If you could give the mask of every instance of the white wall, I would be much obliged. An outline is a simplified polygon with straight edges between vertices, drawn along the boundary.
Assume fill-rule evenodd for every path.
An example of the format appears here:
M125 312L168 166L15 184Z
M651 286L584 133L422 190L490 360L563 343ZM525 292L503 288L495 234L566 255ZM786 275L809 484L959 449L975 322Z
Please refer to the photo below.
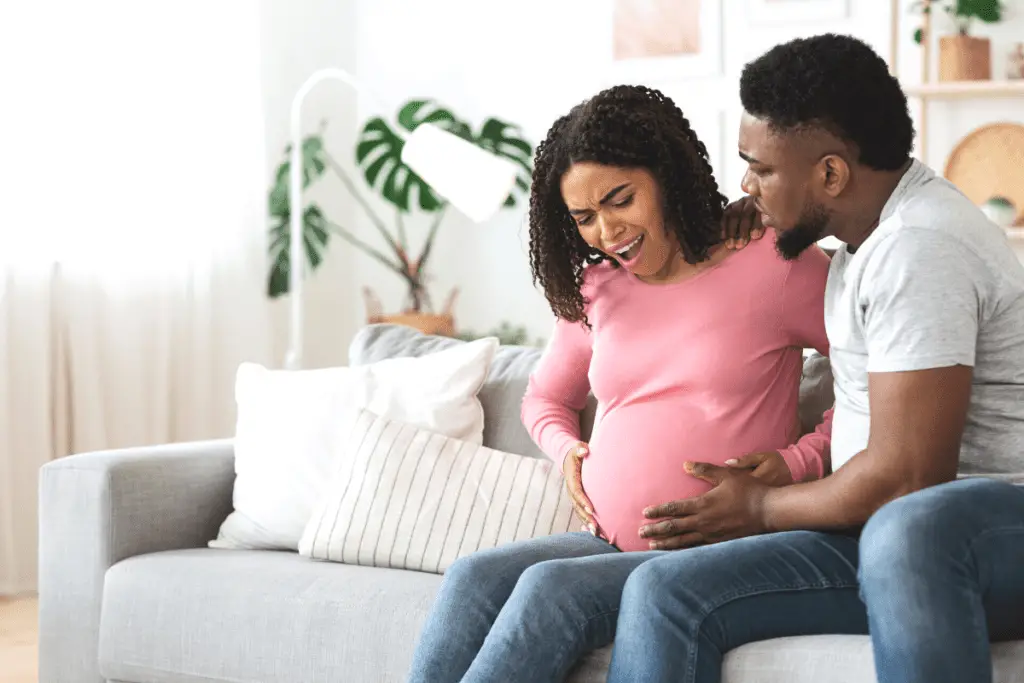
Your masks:
M889 0L851 0L845 19L765 25L751 24L745 0L722 0L723 69L716 78L656 78L635 70L625 80L611 60L612 0L526 0L494 6L474 0L352 0L355 10L341 13L358 28L354 44L354 64L359 78L371 86L391 113L411 97L435 97L475 125L493 115L521 125L534 145L541 140L552 121L577 102L621 80L641 81L662 89L677 101L709 148L721 187L729 196L737 197L744 166L735 153L739 114L738 77L743 65L774 45L796 37L831 31L857 35L888 59L890 50L891 13ZM527 326L533 336L547 336L552 319L543 297L530 284L524 204L479 227L458 216L450 214L442 228L430 268L434 300L439 304L454 285L462 288L455 315L459 326L483 331L505 320ZM393 311L402 304L402 282L369 259L346 248L335 258L347 275L344 295L335 292L310 305L311 324L323 340L308 339L311 345L336 348L342 336L366 321L359 288L371 285ZM930 114L930 161L940 169L953 144L972 128L992 118L1022 120L1024 105L1018 100L935 104ZM1022 37L1021 0L1011 0L1010 21L996 27L978 26L977 34L994 36L994 68L1000 76L1011 39ZM920 50L910 39L916 19L905 10L901 15L900 72L907 82L916 82L920 73ZM281 22L292 24L296 38L300 21L319 34L330 12L298 19L294 10L277 3ZM350 218L369 242L380 243L358 211L350 208ZM360 122L381 111L362 98L358 110ZM410 220L410 237L422 236L427 219ZM336 45L332 43L340 59L352 59L353 53ZM311 43L307 35L290 49L305 51ZM326 289L343 284L341 274L333 281L316 283ZM303 0L308 9L324 6L328 0ZM351 144L340 151L351 164ZM348 32L350 24L337 24L338 32Z

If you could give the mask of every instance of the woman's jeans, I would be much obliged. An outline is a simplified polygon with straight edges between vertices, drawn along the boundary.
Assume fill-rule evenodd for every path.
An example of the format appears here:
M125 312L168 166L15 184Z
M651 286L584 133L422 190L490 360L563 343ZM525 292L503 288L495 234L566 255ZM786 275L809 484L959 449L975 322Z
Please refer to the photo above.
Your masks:
M985 683L992 680L989 640L1024 639L1024 488L988 479L957 481L908 495L884 506L869 521L859 537L806 531L772 534L675 552L622 553L588 534L569 534L520 543L466 557L450 567L417 647L410 680L417 683L562 681L582 655L615 641L608 682L719 683L724 653L743 644L779 637L815 634L871 634L879 683Z

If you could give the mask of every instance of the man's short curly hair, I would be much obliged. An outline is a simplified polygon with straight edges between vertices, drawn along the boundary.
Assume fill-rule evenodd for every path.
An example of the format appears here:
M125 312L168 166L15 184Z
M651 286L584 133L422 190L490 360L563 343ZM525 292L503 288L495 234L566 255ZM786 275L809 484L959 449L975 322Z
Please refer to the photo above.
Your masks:
M864 42L849 36L827 34L791 41L777 46L744 67L740 82L740 97L744 109L753 116L767 121L773 130L784 132L810 127L820 127L855 145L859 151L859 163L878 170L897 170L908 161L912 150L914 131L905 96L896 78L890 74L886 62Z
M561 195L561 178L573 163L588 162L624 168L643 168L653 175L661 189L665 226L675 234L685 259L691 264L707 259L709 248L721 242L721 218L728 199L718 191L706 149L675 102L659 91L641 86L614 86L575 106L569 113L556 121L536 150L529 209L530 259L534 285L539 283L556 317L590 326L585 313L585 301L581 291L585 264L598 264L609 257L589 246L583 239Z

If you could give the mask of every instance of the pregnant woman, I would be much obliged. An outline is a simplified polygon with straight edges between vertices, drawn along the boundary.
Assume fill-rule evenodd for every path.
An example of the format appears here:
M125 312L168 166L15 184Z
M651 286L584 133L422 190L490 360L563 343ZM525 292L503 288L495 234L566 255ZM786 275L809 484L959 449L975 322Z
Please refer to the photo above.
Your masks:
M632 569L672 547L671 539L652 542L640 537L644 508L706 492L711 485L684 472L684 460L755 467L754 474L779 484L821 477L828 467L830 413L816 431L800 438L797 404L803 347L828 354L822 306L829 259L816 248L789 262L776 255L773 235L737 250L721 235L726 199L719 193L704 147L672 100L645 87L617 86L596 95L557 120L537 150L530 206L531 265L557 319L554 334L531 379L522 408L523 421L542 450L560 465L586 531L529 540L467 556L451 565L420 637L409 680L416 683L562 682L583 654L612 643L622 588ZM578 415L592 391L599 404L590 444L582 443Z

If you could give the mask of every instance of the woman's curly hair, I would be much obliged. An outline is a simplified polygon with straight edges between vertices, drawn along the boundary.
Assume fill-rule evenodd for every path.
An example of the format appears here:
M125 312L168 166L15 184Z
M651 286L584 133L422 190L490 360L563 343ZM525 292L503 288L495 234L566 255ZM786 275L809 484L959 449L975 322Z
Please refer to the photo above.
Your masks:
M563 175L573 163L590 162L626 168L644 168L652 174L660 186L667 229L675 234L686 262L693 264L707 259L710 248L722 241L720 224L727 198L719 192L705 148L676 104L661 92L647 87L618 85L603 91L580 104L553 124L544 140L537 146L532 181L529 216L530 260L534 285L539 283L556 317L571 322L581 322L589 327L582 290L585 264L597 264L609 258L601 252L590 247L583 239L562 198L560 183Z

